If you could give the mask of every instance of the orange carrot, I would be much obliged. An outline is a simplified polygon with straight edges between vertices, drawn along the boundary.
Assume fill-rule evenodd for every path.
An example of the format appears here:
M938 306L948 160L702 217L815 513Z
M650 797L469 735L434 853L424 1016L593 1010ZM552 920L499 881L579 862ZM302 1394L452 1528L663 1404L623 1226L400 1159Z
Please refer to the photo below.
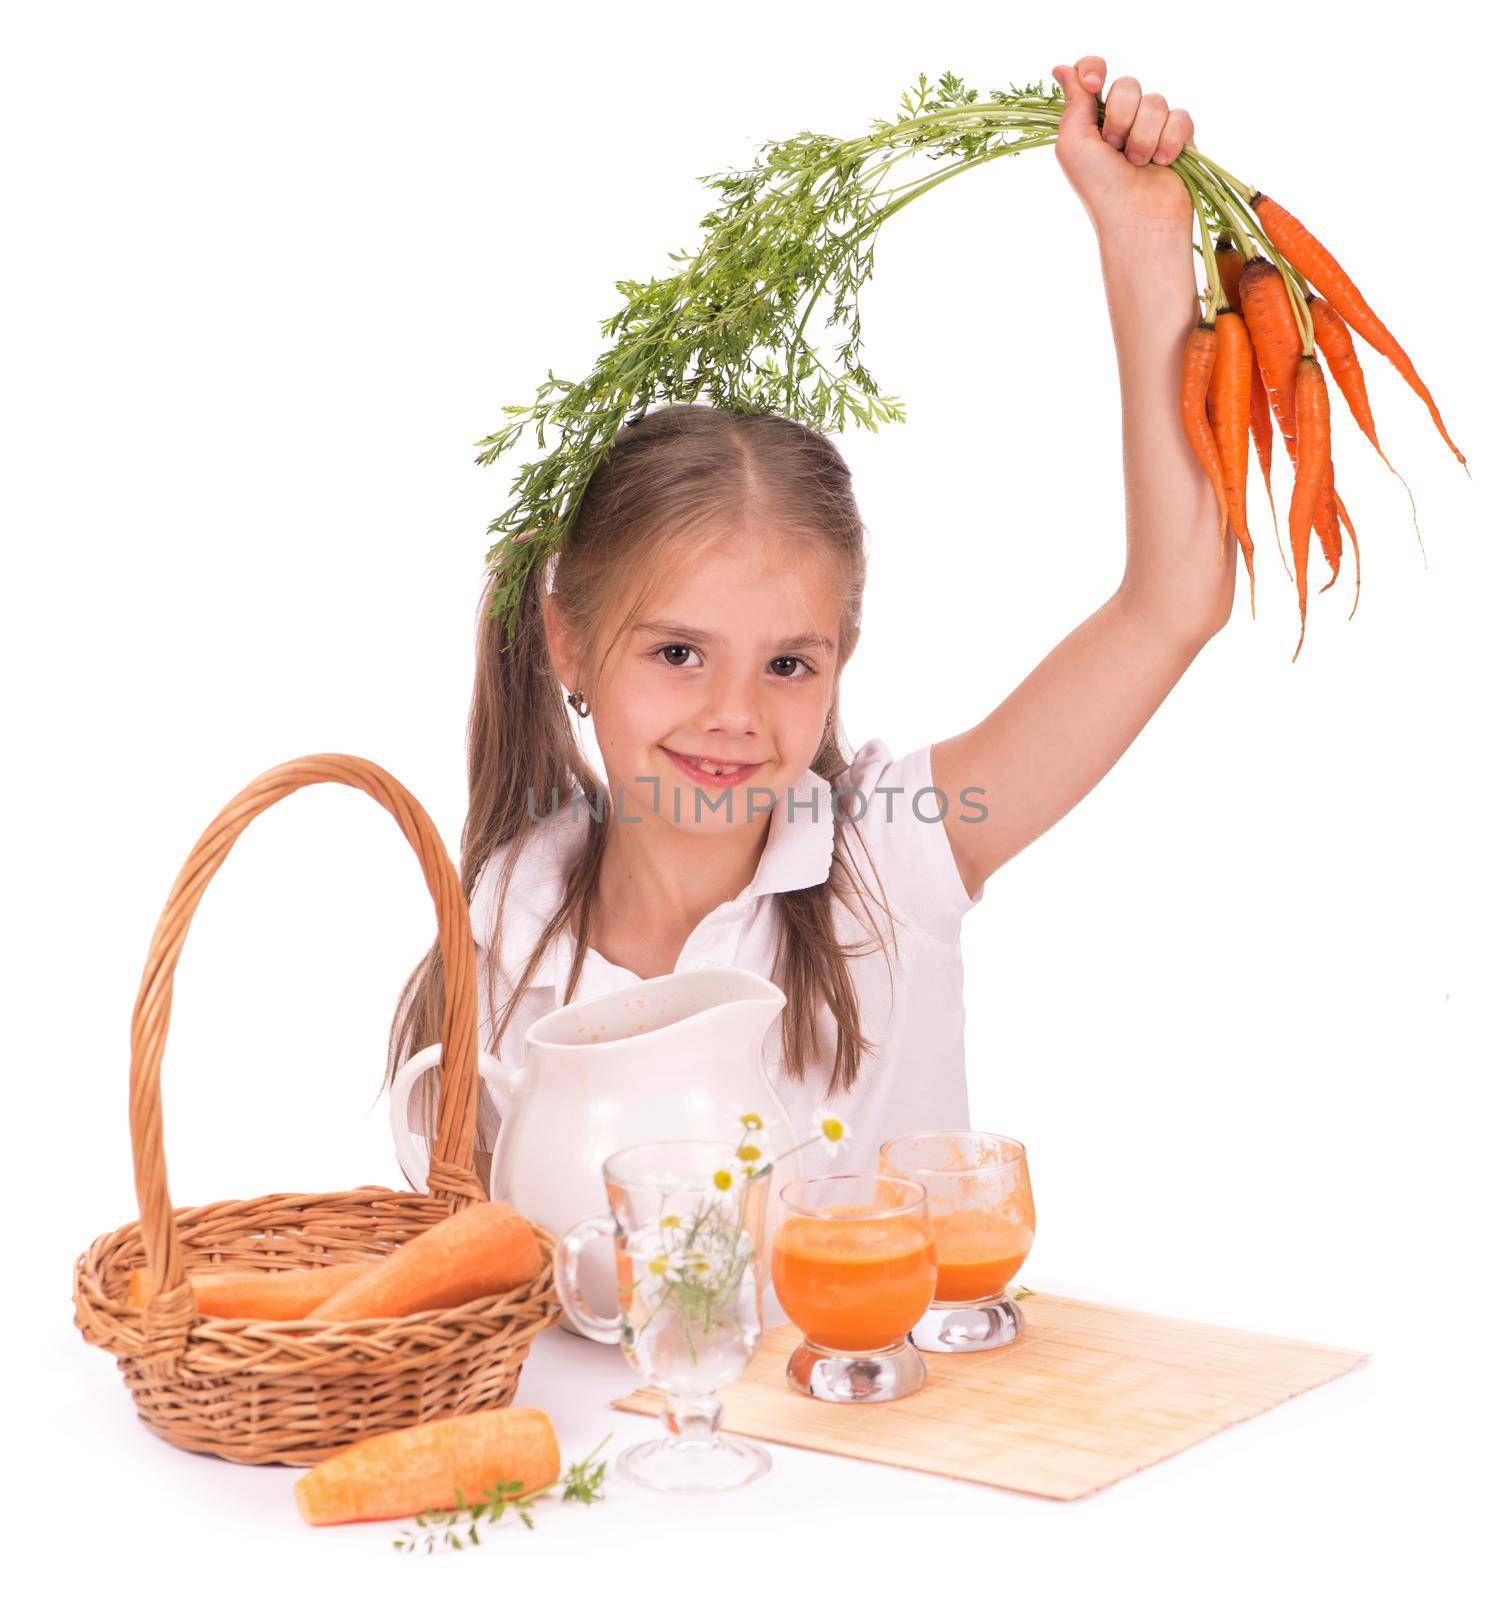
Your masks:
M1359 600L1360 576L1360 555L1354 526L1343 501L1337 492L1334 497L1336 510L1346 530L1352 544L1355 568L1355 589L1351 611L1348 615L1348 620L1354 616Z
M1270 400L1272 413L1283 436L1292 460L1295 444L1294 389L1303 345L1279 270L1263 257L1254 255L1243 271L1240 287L1244 320L1252 343L1254 357Z
M1252 365L1250 401L1250 415L1251 431L1263 477L1275 535L1285 571L1289 576L1286 556L1278 531L1271 481L1273 430L1268 396L1254 354Z
M1409 486L1382 450L1377 435L1362 368L1349 330L1344 321L1323 298L1311 294L1306 297L1312 316L1316 344L1326 357L1330 372L1345 398L1354 420L1392 473L1403 485L1410 498L1417 538L1423 553L1422 536L1419 529L1416 505Z
M434 1509L455 1509L458 1489L468 1505L481 1502L498 1481L519 1484L504 1497L511 1499L551 1486L560 1475L560 1454L553 1425L544 1410L510 1407L435 1420L362 1440L331 1455L294 1483L294 1494L300 1513L309 1524L320 1525L399 1518Z
M1271 418L1259 368L1253 359L1251 367L1250 402L1250 433L1255 444L1270 508L1275 538L1286 574L1287 563L1278 529L1271 484L1272 442ZM1243 312L1240 287L1244 260L1225 234L1215 248L1217 272L1228 303L1236 310ZM1245 522L1245 503L1243 499L1242 516Z
M1302 356L1295 382L1296 460L1294 492L1289 510L1289 535L1293 553L1302 627L1294 655L1295 661L1303 643L1307 604L1307 569L1310 534L1329 462L1329 403L1322 373L1314 356Z
M1324 593L1338 578L1342 553L1341 537L1334 486L1333 462L1327 461L1322 486L1316 502L1314 529L1319 537L1323 554L1330 568L1331 576L1319 592Z
M1228 307L1219 311L1215 318L1216 354L1209 392L1210 420L1220 463L1230 520L1242 552L1248 575L1251 612L1255 617L1253 546L1246 520L1246 485L1249 456L1248 442L1252 361L1251 346L1241 313Z
M1206 409L1216 352L1215 328L1208 321L1201 321L1191 329L1186 342L1180 388L1180 406L1185 433L1200 465L1215 489L1220 518L1220 549L1223 554L1229 515L1222 468Z
M405 1316L423 1311L460 1306L480 1298L501 1294L528 1282L541 1268L540 1244L526 1219L504 1202L484 1202L467 1206L423 1231L360 1278L338 1290L314 1308L312 1318L344 1321Z
M230 1319L273 1320L301 1320L334 1292L374 1269L375 1259L280 1271L192 1271L187 1275L197 1309L202 1315ZM147 1269L134 1269L128 1283L127 1304L144 1307L149 1295Z
M1240 310L1240 278L1244 263L1241 255L1227 235L1221 234L1214 251L1218 277L1227 302L1232 309Z
M1434 400L1402 347L1365 300L1359 290L1325 247L1296 219L1269 196L1255 193L1251 204L1269 239L1296 272L1308 280L1351 327L1387 358L1426 405L1442 437L1463 465L1467 460L1449 436Z

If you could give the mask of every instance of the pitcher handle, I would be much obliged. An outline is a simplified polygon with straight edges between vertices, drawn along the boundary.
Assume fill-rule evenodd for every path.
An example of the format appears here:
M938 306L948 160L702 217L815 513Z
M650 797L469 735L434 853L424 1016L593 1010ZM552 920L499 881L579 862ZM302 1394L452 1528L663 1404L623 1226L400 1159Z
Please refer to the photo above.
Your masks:
M599 1342L614 1344L621 1342L622 1317L603 1318L597 1315L586 1305L581 1295L578 1280L578 1263L581 1250L586 1244L599 1237L616 1232L614 1221L607 1217L590 1217L577 1222L557 1241L554 1263L556 1293L574 1323L581 1331Z
M405 1178L416 1191L423 1192L427 1181L428 1160L409 1124L408 1107L415 1086L426 1072L435 1068L442 1059L441 1045L434 1044L418 1052L398 1069L390 1089L390 1119L392 1136L399 1164ZM507 1075L500 1060L478 1051L478 1072L490 1081L506 1081ZM502 1141L501 1128L497 1143Z

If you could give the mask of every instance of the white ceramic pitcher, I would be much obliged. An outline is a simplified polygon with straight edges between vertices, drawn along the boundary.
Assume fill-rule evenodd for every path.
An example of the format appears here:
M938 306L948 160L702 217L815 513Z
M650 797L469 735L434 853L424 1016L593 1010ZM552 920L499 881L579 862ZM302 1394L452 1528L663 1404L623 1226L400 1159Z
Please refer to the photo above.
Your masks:
M676 1139L711 1139L737 1143L739 1111L755 1111L764 1121L764 1148L774 1155L790 1151L798 1141L764 1066L766 1036L787 1001L780 988L751 972L729 967L708 967L646 980L546 1014L526 1030L524 1064L512 1071L483 1052L478 1067L501 1101L501 1126L492 1161L489 1192L559 1236L584 1217L602 1214L607 1203L601 1163L615 1151L639 1143ZM425 1185L427 1155L408 1125L408 1101L416 1083L439 1063L438 1045L412 1056L398 1071L391 1092L392 1131L403 1173L416 1190ZM769 1287L769 1249L780 1215L779 1187L803 1174L798 1154L775 1163L758 1263L758 1278L767 1326L788 1321ZM616 1268L606 1245L598 1245L580 1258L580 1291L597 1316L617 1316ZM581 1334L567 1309L563 1324Z

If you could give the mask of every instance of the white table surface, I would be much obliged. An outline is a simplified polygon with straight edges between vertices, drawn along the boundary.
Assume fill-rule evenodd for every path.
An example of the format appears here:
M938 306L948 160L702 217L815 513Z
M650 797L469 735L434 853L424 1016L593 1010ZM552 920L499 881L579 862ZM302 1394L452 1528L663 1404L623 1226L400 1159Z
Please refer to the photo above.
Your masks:
M76 1335L46 1343L53 1381L22 1386L22 1416L32 1406L30 1471L70 1492L46 1494L20 1545L55 1548L99 1571L151 1573L164 1597L203 1591L211 1574L215 1594L326 1593L330 1584L376 1594L477 1592L492 1584L511 1593L767 1594L792 1578L801 1588L857 1582L876 1594L938 1592L938 1556L946 1550L951 1570L1029 1582L1044 1593L1082 1593L1092 1586L1169 1595L1332 1594L1363 1581L1427 1580L1435 1593L1484 1593L1487 1481L1457 1470L1464 1446L1482 1443L1486 1420L1462 1411L1463 1399L1411 1360L1406 1346L1080 1502L1056 1503L916 1472L772 1445L773 1469L762 1481L725 1495L663 1497L608 1475L606 1500L593 1505L541 1504L535 1529L497 1526L478 1549L420 1559L391 1549L396 1524L310 1529L298 1517L291 1494L296 1469L241 1467L171 1449L142 1429L112 1363ZM659 1421L609 1408L636 1380L619 1352L553 1328L534 1342L516 1399L553 1417L566 1463L582 1457L609 1431L609 1453L658 1433Z

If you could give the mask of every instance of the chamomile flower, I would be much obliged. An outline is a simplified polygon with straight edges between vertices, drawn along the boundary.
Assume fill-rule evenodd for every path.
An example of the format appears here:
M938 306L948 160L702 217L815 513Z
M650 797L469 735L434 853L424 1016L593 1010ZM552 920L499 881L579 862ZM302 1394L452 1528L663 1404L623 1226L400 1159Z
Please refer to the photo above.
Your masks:
M734 1114L738 1119L741 1127L748 1134L758 1133L764 1130L765 1124L763 1117L755 1111L745 1111L735 1107Z
M852 1127L836 1114L819 1110L813 1115L812 1124L815 1136L820 1139L828 1154L836 1154L842 1150L852 1137Z
M720 1200L728 1196L735 1188L738 1180L731 1168L719 1168L712 1173L709 1182L709 1190L712 1198Z

